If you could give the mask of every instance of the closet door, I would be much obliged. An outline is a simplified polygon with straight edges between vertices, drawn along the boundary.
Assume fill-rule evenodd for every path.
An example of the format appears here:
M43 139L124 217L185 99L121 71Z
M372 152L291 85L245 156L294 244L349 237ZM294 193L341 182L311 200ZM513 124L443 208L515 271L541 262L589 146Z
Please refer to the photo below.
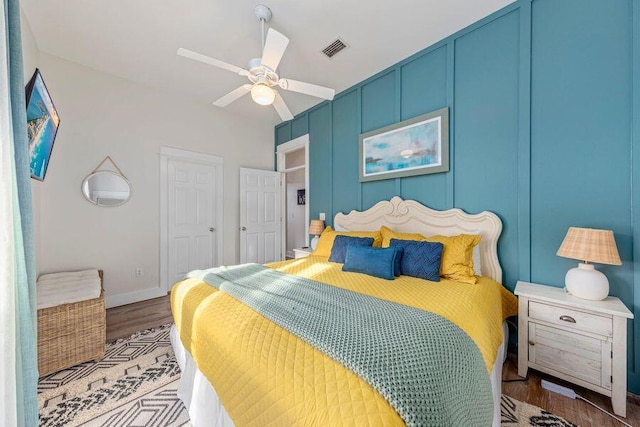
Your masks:
M218 201L216 195L216 170L219 166L182 160L170 159L168 163L168 270L169 283L174 283L184 278L185 274L192 270L216 267L217 253L217 241L219 234L215 227L217 206Z

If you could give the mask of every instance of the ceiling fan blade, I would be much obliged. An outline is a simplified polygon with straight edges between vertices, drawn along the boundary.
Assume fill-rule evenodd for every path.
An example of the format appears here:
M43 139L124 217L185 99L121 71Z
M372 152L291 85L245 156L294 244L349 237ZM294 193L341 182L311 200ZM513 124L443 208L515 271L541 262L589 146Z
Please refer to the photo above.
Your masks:
M284 89L309 95L316 97L325 99L329 100L333 100L335 94L335 90L330 88L312 84L289 79L280 79L278 83L280 87Z
M265 44L262 55L261 64L269 68L274 71L276 71L289 42L288 38L274 29L269 28L267 35Z
M211 65L236 73L242 76L248 75L248 71L242 68L236 66L199 53L182 48L177 49L177 54L184 57Z
M247 93L251 90L251 84L245 84L220 98L212 104L219 107L224 107L228 105L241 97Z
M285 121L293 119L293 115L278 92L276 90L276 95L273 104L272 104L283 121Z

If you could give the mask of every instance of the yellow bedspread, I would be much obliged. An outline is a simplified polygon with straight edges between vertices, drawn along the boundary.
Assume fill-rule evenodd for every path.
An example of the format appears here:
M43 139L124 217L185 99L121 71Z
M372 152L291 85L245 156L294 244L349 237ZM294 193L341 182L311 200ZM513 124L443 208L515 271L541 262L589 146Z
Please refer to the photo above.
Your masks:
M301 425L403 425L403 421L383 397L356 375L316 349L263 317L230 296L197 279L187 279L174 286L171 297L173 315L183 344L215 389L225 407L237 426ZM483 356L488 372L492 368L502 337L501 322L517 312L517 301L513 295L494 281L483 277L474 285L449 281L429 282L405 276L389 281L355 273L342 273L340 264L326 262L326 258L312 257L271 264L272 268L347 289L434 312L455 322L475 341Z

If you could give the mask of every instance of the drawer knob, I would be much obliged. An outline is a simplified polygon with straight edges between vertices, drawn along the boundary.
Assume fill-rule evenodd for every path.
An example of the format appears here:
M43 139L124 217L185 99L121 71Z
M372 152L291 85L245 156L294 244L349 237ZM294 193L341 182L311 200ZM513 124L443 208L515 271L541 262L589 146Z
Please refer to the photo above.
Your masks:
M572 323L576 323L576 321L573 317L566 315L561 315L559 319L566 322Z
M529 341L529 345L531 346L535 346L535 343L533 341Z

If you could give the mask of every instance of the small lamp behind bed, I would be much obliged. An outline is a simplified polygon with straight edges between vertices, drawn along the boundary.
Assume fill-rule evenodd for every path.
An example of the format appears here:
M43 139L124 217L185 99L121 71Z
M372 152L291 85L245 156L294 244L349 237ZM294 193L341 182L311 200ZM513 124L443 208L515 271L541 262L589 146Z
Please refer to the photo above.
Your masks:
M574 259L581 261L578 266L569 270L566 275L565 280L566 289L571 294L577 297L590 300L604 300L609 294L609 282L606 276L595 268L592 263L615 265L622 265L614 237L613 231L587 228L570 227L557 253L558 256Z
M316 248L319 240L319 235L323 232L324 228L324 221L317 219L312 219L310 223L309 229L308 233L314 235L314 237L310 243L310 247L314 252Z

